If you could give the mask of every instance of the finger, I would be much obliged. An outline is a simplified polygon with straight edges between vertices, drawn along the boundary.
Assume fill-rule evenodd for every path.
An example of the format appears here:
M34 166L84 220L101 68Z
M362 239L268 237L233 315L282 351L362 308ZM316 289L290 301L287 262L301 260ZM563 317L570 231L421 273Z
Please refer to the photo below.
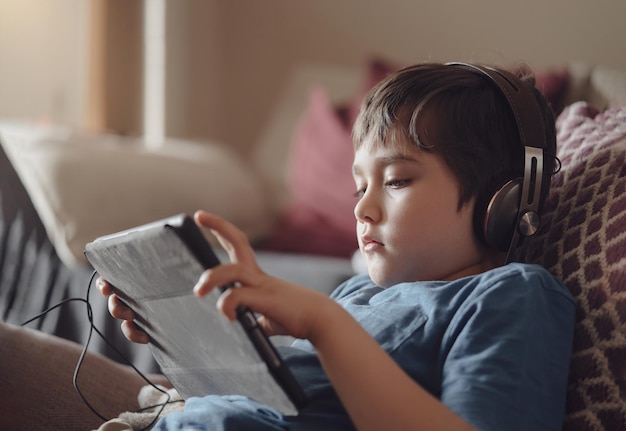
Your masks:
M121 323L121 329L125 337L129 340L135 343L143 344L147 344L150 340L148 334L141 330L135 323L131 321L126 320Z
M235 299L233 299L232 289L228 289L220 296L217 303L217 307L226 317L229 321L233 321L237 318L237 314L236 310L240 303Z
M111 285L105 280L101 277L97 277L99 278L96 281L96 285L97 289L101 292L102 295L107 296L108 296L114 293L113 292Z
M220 217L205 211L199 210L194 214L194 218L197 224L202 227L209 228L216 237L224 249L228 254L231 262L239 262L250 265L256 265L256 258L253 250L245 233L228 221Z
M264 316L259 316L258 322L261 327L268 336L279 335L290 335L286 329L280 325L269 319Z
M131 321L135 319L135 315L133 311L125 304L121 301L117 295L114 294L109 296L108 301L108 309L110 314L114 317L118 319Z
M274 289L270 287L265 289L251 288L243 286L226 289L220 296L216 305L229 320L234 320L237 316L237 311L239 307L247 307L258 313L265 315L272 311L272 304L276 303L272 298Z
M206 295L218 287L240 284L238 285L256 286L260 283L265 273L258 268L252 269L241 264L236 263L234 264L223 264L213 268L206 270L202 273L193 289L195 295L200 297Z
M269 292L251 288L240 287L226 290L219 298L217 303L217 307L226 317L230 321L236 320L238 316L238 310L242 307L246 307L254 312L262 315L257 321L268 335L292 335L298 338L303 338L307 332L304 329L306 325L305 321L299 313L294 314L292 310L285 312L284 307L281 311L280 301L277 298L275 292Z

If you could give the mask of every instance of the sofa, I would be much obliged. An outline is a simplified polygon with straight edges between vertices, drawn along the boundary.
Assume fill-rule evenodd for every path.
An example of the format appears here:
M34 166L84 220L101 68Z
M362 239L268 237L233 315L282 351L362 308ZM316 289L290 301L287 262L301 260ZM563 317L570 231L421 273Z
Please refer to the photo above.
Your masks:
M0 311L3 321L19 324L66 299L85 298L92 271L81 255L85 243L99 236L174 214L202 208L221 214L246 231L257 251L260 264L267 272L328 293L344 279L364 270L353 233L350 127L366 90L397 66L375 58L362 66L302 65L294 69L270 114L268 123L247 154L235 154L219 142L196 142L172 139L157 143L130 137L91 133L56 124L0 118ZM578 310L564 430L626 430L626 297L626 72L582 64L567 64L536 71L538 87L546 94L557 114L558 145L561 170L555 177L539 233L520 247L517 259L542 264L563 280L576 298ZM143 371L159 371L145 346L132 345L122 338L116 322L108 315L103 297L92 293L93 322L116 349L98 337L92 340L89 348L120 361L130 361ZM89 328L85 306L71 301L32 321L29 326L84 344Z

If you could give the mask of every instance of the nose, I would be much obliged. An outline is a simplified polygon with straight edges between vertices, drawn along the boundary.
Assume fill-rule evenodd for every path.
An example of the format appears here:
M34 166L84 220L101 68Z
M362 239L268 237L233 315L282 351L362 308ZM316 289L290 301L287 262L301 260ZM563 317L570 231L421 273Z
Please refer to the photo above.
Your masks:
M379 221L382 215L382 211L375 192L369 188L358 201L355 206L354 213L356 220L361 223L375 223Z

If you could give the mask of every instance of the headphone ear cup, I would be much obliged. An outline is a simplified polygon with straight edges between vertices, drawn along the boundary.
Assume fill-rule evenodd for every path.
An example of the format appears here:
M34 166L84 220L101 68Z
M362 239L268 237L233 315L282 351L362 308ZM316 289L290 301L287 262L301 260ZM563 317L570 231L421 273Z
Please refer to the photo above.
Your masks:
M513 179L500 188L493 196L490 201L485 215L483 228L486 242L491 246L503 251L507 251L510 246L516 226L520 208L521 186L521 179Z

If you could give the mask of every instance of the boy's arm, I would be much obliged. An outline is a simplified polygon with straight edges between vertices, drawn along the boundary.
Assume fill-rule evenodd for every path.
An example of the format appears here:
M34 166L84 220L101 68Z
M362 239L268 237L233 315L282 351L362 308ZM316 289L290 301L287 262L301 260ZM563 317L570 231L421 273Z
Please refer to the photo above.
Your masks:
M432 430L470 430L474 428L414 382L360 325L337 303L329 304L322 317L320 312L319 328L309 339L316 348L323 366L334 387L359 431L384 429L403 430L427 429Z

